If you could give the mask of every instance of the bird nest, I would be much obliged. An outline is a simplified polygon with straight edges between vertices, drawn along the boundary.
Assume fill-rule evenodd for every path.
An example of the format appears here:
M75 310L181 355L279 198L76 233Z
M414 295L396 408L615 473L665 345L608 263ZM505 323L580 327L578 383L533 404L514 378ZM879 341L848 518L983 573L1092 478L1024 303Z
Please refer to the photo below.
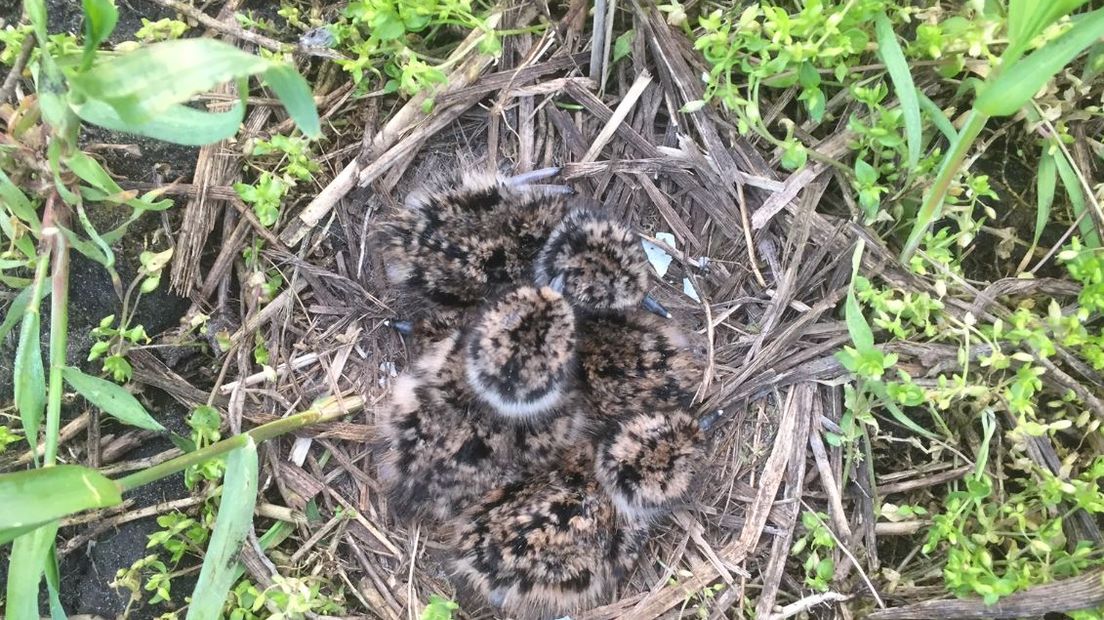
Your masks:
M392 111L372 97L350 106L348 87L340 86L323 95L320 110L335 127L363 125L363 138L349 131L322 161L332 175L312 200L272 232L260 226L245 209L240 225L225 227L218 257L203 277L177 276L176 284L211 296L251 231L266 239L265 258L280 269L287 286L269 303L249 303L230 337L239 354L228 359L228 381L216 390L233 426L270 421L326 395L343 395L353 412L341 421L306 431L298 439L270 443L267 497L297 511L315 505L326 518L298 530L302 542L291 559L314 574L340 575L353 607L382 618L411 618L432 595L453 593L440 559L443 542L430 527L399 523L389 513L370 448L393 381L413 359L407 342L388 322L413 313L412 302L388 283L377 251L379 226L412 188L430 176L462 165L519 172L550 166L562 166L560 181L599 201L671 259L662 276L655 272L651 295L669 309L675 322L700 345L702 371L695 401L700 413L722 410L689 505L673 514L654 535L633 574L608 603L575 617L592 619L674 617L697 605L716 618L727 614L769 616L780 598L801 610L823 600L803 595L802 568L787 563L805 501L827 511L849 554L837 566L837 583L851 580L862 591L866 568L876 564L869 499L843 504L841 452L823 443L821 431L841 419L843 370L832 354L848 341L847 330L831 313L846 293L852 247L860 230L815 212L831 171L817 162L790 176L778 174L776 152L740 137L721 109L702 105L701 61L689 41L652 6L627 6L636 33L629 54L617 62L590 63L588 2L571 2L568 12L541 33L507 37L498 59L472 52L457 63L427 112L425 94ZM136 359L136 376L191 404L205 399L150 355ZM880 269L889 281L908 279L873 239L867 239L866 268ZM247 354L256 331L269 349L275 375L252 372ZM527 2L503 13L502 25L517 29L545 18ZM202 151L198 175L218 175L214 148ZM184 219L211 218L208 204L193 200ZM245 564L260 583L272 578L257 556ZM830 156L846 143L841 133L816 149ZM178 257L205 236L180 238ZM873 484L860 466L858 487ZM609 75L603 89L587 75Z

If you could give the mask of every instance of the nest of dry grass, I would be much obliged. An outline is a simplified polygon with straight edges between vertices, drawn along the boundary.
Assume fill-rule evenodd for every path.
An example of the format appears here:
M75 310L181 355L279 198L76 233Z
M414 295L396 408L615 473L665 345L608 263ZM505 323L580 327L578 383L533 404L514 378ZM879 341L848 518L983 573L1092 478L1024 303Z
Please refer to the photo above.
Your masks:
M196 388L153 354L134 354L136 381L160 388L189 406L211 400L226 411L232 431L300 410L322 395L363 396L364 407L343 421L264 446L261 517L302 512L312 500L323 518L320 524L300 522L295 550L282 556L281 570L329 577L346 585L351 611L381 618L414 618L432 593L450 594L433 532L394 522L374 474L370 445L391 381L411 360L406 344L386 320L407 314L407 303L388 286L373 244L377 226L427 172L467 161L492 169L527 170L561 164L563 181L594 197L654 242L657 231L674 233L671 271L651 291L702 344L704 368L698 395L701 411L724 410L691 508L677 512L652 542L631 579L610 603L578 617L591 619L679 617L700 605L704 617L783 617L835 608L843 615L933 598L942 592L923 585L891 591L876 575L882 566L900 561L885 538L916 533L876 528L875 498L939 484L966 474L962 467L878 472L844 463L842 451L823 440L843 415L842 368L833 355L850 337L833 311L846 294L852 246L864 233L856 224L817 213L833 170L817 162L791 175L779 174L775 152L741 138L722 113L711 106L681 111L702 96L700 59L682 33L669 27L656 7L641 1L626 6L637 34L626 59L596 66L610 77L603 92L591 78L588 3L574 0L560 18L551 18L540 4L518 3L503 14L502 25L517 29L543 18L552 24L541 35L509 36L498 60L473 53L457 64L429 114L423 114L424 95L391 110L379 98L351 99L352 86L330 73L318 79L319 108L336 137L323 158L318 193L273 230L263 228L230 188L239 174L240 149L222 144L202 149L194 183L169 188L189 196L177 245L173 284L230 334L231 348L210 390ZM812 594L790 552L804 509L825 511L838 541L833 592ZM246 285L239 305L231 301L237 258L254 235L266 240L265 256L287 281L282 293L266 304ZM926 290L927 284L900 268L878 240L867 237L863 269L907 290ZM291 128L275 107L258 105L247 122L244 138L265 136ZM904 368L953 362L956 350L898 350ZM255 333L262 334L277 374L275 382L255 369L249 354ZM247 568L257 584L270 585L276 567L247 544ZM842 129L814 149L830 157L841 152L849 136ZM906 607L877 614L878 618L935 617ZM699 593L715 582L726 584L706 604ZM198 269L199 257L218 249L210 268ZM699 301L683 293L684 279L696 289Z

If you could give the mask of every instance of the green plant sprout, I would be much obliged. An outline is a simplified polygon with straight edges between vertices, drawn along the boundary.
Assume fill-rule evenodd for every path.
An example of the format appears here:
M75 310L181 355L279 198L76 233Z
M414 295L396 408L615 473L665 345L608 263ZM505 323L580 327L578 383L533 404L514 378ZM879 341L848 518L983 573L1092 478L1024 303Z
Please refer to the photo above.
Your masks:
M15 403L26 440L34 451L44 428L44 451L34 470L0 475L0 496L28 508L0 521L0 541L12 544L6 594L7 618L38 617L39 583L46 576L49 607L54 618L62 615L54 540L60 517L69 512L117 504L125 490L230 451L225 487L235 489L235 502L248 501L248 507L222 504L199 580L205 591L229 590L225 559L235 553L245 512L251 514L256 485L256 457L252 436L242 435L187 454L175 465L154 467L129 480L112 482L92 470L57 464L62 398L66 383L96 407L124 423L167 434L126 389L68 366L69 253L72 248L105 267L124 306L117 328L112 320L101 324L96 352L108 356L107 372L124 381L131 370L123 357L126 347L143 339L144 331L130 325L129 293L152 291L172 253L145 253L136 283L125 294L115 268L111 246L143 212L163 210L172 204L153 191L140 196L123 190L97 161L77 148L77 136L81 121L120 131L183 144L206 144L234 135L244 115L248 77L260 76L281 101L301 131L312 138L320 135L320 125L307 82L290 66L249 55L226 43L200 38L156 42L124 52L101 52L100 45L113 31L119 16L112 0L82 0L85 27L82 46L62 45L47 33L45 0L25 0L24 9L36 49L29 63L37 94L23 98L21 114L8 128L8 143L22 147L20 158L0 153L1 231L8 249L0 268L6 282L23 285L4 322L10 330L18 320L20 328L15 361ZM186 106L190 98L228 80L236 81L241 98L229 111L215 113ZM86 208L99 203L128 207L131 215L116 229L101 233L90 222ZM49 290L50 330L47 360L39 348L41 303ZM326 417L316 409L301 417L292 426ZM34 276L26 281L8 272L29 268ZM5 48L15 44L16 31L5 31ZM175 79L167 82L160 77L172 70ZM193 605L188 614L203 613L201 606Z

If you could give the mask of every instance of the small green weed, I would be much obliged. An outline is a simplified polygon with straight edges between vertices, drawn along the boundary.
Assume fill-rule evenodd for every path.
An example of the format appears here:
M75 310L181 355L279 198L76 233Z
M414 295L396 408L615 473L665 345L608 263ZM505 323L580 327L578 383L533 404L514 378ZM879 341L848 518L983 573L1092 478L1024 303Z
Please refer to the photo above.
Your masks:
M142 18L142 27L135 34L135 38L139 41L147 43L181 38L188 29L188 25L184 22L178 20L165 18L154 21Z
M791 549L791 554L795 556L806 555L802 565L805 571L805 585L819 592L827 592L835 570L835 564L830 552L837 546L833 537L826 524L828 518L827 514L805 511L800 516L805 533L795 541Z
M0 454L3 454L7 449L10 444L19 442L22 438L22 436L12 430L7 426L0 425Z
M459 610L459 606L456 602L436 594L432 594L421 616L421 620L452 620L455 612Z
M456 28L481 31L480 49L486 53L496 53L500 48L499 35L489 23L486 9L479 15L470 0L416 0L412 2L397 2L393 0L352 0L343 11L343 19L331 28L340 49L345 50L351 59L337 62L360 84L367 74L384 81L383 92L399 92L408 96L445 81L447 67L424 51L424 44L432 40L440 46L439 32Z

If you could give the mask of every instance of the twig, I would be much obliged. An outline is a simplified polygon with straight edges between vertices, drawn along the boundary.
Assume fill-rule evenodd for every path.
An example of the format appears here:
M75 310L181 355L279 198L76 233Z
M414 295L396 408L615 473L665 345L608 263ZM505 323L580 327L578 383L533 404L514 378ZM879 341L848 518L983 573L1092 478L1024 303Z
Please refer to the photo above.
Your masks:
M652 81L651 75L646 71L638 76L632 85L622 98L612 116L600 132L580 162L585 163L594 161L602 150L613 136L619 125L621 125L640 97Z
M25 36L22 46L13 66L5 78L3 83L0 87L0 102L6 102L12 95L16 84L24 69L34 48L35 37L31 36Z
M782 607L780 611L769 616L767 620L784 620L809 610L816 606L847 601L853 599L852 595L847 595L832 591L808 596Z
M1076 577L1033 587L1004 597L991 605L978 598L963 600L939 600L927 601L907 606L876 611L867 617L871 620L901 620L974 619L1036 617L1047 614L1094 608L1104 603L1104 571L1093 570Z
M243 41L249 42L274 52L284 52L295 50L310 54L310 50L294 45L283 43L260 34L245 30L233 22L224 22L208 15L197 8L179 0L152 0L157 4L180 13L210 29Z
M802 501L802 506L825 527L825 529L832 537L840 551L849 559L858 572L878 606L884 609L886 608L885 604L867 574L855 557L842 540L837 535L832 528L827 526L810 506L806 502Z

